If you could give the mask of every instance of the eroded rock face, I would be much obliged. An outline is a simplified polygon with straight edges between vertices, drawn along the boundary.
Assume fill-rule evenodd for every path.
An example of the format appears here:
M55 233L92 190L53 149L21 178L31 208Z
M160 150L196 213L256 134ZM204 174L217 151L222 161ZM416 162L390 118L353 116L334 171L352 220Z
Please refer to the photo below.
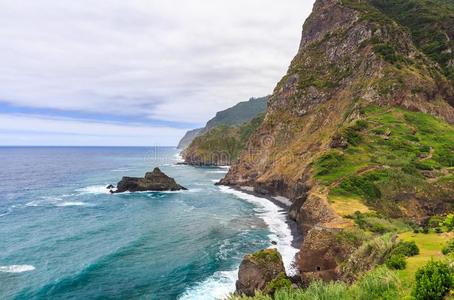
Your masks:
M147 172L144 178L134 177L123 177L121 181L118 182L116 191L113 193L119 193L129 191L129 192L148 191L168 191L187 190L184 187L176 183L174 179L168 176L162 172L159 168L155 168L152 172Z
M243 294L249 296L254 296L256 291L263 291L269 283L283 275L285 275L285 270L281 256L276 249L266 249L245 256L240 266L239 270L238 279L236 283L236 294Z

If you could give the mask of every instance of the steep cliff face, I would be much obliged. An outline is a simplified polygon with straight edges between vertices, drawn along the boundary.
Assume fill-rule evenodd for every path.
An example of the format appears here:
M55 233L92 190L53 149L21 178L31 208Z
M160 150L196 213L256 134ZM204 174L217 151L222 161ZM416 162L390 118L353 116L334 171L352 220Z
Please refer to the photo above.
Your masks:
M300 267L303 277L312 278L319 276L326 279L335 278L339 261L347 257L350 250L345 247L326 257L318 255L335 243L337 234L345 229L353 226L352 222L341 217L331 202L330 195L352 176L358 177L381 168L402 171L407 166L376 160L373 156L385 150L398 157L400 149L394 147L402 141L412 147L432 147L423 143L427 133L418 127L419 121L411 122L411 118L419 118L411 112L421 112L441 121L431 121L451 132L450 124L454 124L454 89L445 67L433 57L428 56L410 29L404 26L405 22L387 13L373 1L340 0L317 0L314 5L313 12L304 25L300 47L286 74L277 85L270 99L264 121L251 137L239 160L221 182L227 185L252 185L260 193L285 196L294 201L289 213L300 225L306 236L300 254ZM368 144L356 145L353 137L376 144L371 149L365 150L366 159L360 164L361 168L352 167L332 180L324 180L315 168L321 164L320 157L335 150L339 152L338 165L342 165L344 154L366 149ZM453 201L449 196L442 199L442 204L425 209L413 191L404 193L406 202L397 204L405 216L429 214L428 210L446 211L448 207L443 208L443 203ZM396 120L388 125L401 134L394 139L388 128L380 128L384 132L362 130L362 126L379 126L376 116L385 116L388 121L388 115ZM454 149L454 142L447 134L439 151L445 151L450 160ZM367 197L358 191L355 195L364 201L360 205L386 211L385 207L367 201ZM374 174L368 180L377 185L388 175ZM450 183L450 162L444 164L439 160L439 167L443 169ZM416 164L417 151L408 151L408 163ZM394 188L389 197L399 197L399 187ZM421 170L416 170L415 178L421 175ZM414 134L413 141L404 139ZM393 203L402 199L387 199ZM417 201L419 205L410 205L411 201ZM346 160L353 165L358 162ZM409 132L400 131L402 127Z
M263 114L261 114L248 122L235 126L219 125L207 130L196 137L194 139L191 143L182 153L185 162L191 165L202 166L221 166L230 165L237 160L241 152L244 148L250 136L262 122L263 118Z
M189 146L194 139L198 136L203 129L204 128L198 128L186 132L186 133L180 141L177 147L177 149L181 149L182 150Z
M237 126L249 122L258 115L264 113L267 107L268 96L265 97L251 98L247 101L240 102L233 106L225 110L216 113L216 115L206 123L205 127L188 131L180 141L177 148L183 150L189 146L195 138L209 132L210 130L220 126L225 126L230 127Z
M205 127L197 131L197 133L184 148L182 155L186 163L192 165L203 166L230 165L238 159L239 155L244 148L250 136L261 123L263 119L263 115L266 109L268 97L263 97L259 98L252 98L247 101L241 102L226 110L217 113L215 117L208 121Z

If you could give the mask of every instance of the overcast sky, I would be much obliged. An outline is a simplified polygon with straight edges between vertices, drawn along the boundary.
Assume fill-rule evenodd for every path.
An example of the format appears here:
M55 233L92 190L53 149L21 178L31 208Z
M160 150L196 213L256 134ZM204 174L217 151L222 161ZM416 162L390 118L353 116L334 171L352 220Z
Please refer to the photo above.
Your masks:
M302 26L312 7L313 0L99 0L0 0L0 145L175 145L187 129L200 127L217 112L249 98L270 94L278 81L284 74L299 45Z

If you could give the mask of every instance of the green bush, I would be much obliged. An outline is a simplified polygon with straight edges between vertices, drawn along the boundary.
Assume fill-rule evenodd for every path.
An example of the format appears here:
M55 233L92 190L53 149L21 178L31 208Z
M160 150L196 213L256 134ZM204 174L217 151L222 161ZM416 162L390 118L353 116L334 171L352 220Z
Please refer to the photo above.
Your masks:
M452 239L448 241L446 245L442 248L442 252L445 256L446 255L450 253L454 252L454 239Z
M292 284L290 280L287 277L285 273L281 272L277 277L267 284L263 292L265 294L273 294L278 290L291 288Z
M430 226L428 227L434 228L438 227L444 222L444 218L440 216L432 216L429 221L428 225Z
M419 249L415 242L413 241L409 242L405 241L400 241L397 246L393 249L392 254L398 254L403 255L409 257L414 256L419 254Z
M353 194L361 196L369 200L373 200L377 199L381 197L381 192L375 184L369 177L363 176L351 176L346 179L340 184L340 188L344 190Z
M400 254L392 254L392 255L388 257L385 261L385 264L388 268L396 270L402 270L406 268L406 260L404 255Z
M341 166L344 161L344 159L342 155L336 152L330 152L328 153L323 155L317 160L316 164L317 170L318 168L317 175L320 176L329 174L332 170L340 166Z
M377 44L379 45L375 45L374 48L375 53L379 54L380 55L387 61L391 63L394 63L398 61L399 60L395 50L391 45L387 44Z
M448 214L445 219L444 218L443 225L444 225L448 227L454 227L454 214Z
M442 300L448 293L453 286L453 275L451 270L447 264L442 262L436 261L430 261L424 266L419 269L418 270L415 275L415 286L413 291L413 295L416 300Z

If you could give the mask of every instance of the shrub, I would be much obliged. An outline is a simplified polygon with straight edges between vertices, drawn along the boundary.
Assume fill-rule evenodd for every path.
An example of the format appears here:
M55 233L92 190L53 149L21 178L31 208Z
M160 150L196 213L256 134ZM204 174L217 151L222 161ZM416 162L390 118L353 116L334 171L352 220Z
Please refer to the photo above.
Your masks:
M432 216L429 221L428 225L430 226L428 227L435 228L441 225L444 221L443 217L439 216Z
M362 196L368 200L372 200L377 199L381 197L381 193L380 191L373 181L369 178L365 176L351 176L346 179L340 184L340 188L346 191L356 195Z
M344 161L344 159L342 155L336 152L330 152L328 153L323 155L318 159L316 163L316 167L318 170L317 175L320 176L329 174L332 170L340 166L341 166Z
M415 242L413 241L409 242L405 241L400 241L397 246L393 249L392 254L398 254L403 255L409 257L414 256L419 254L419 249Z
M428 234L429 232L429 228L428 227L424 227L422 230L422 231L424 234Z
M391 45L387 44L377 44L379 45L375 45L374 48L375 53L379 54L380 55L387 61L391 63L394 63L398 61L398 57L395 50Z
M442 231L443 230L439 227L436 227L435 230L436 233L441 233Z
M444 298L453 286L453 276L452 272L447 264L442 262L436 261L430 261L424 266L419 269L418 270L415 275L415 286L413 291L413 295L416 300L440 300Z
M385 264L388 268L396 270L402 270L406 268L406 263L405 256L401 254L392 254L392 255L388 257L385 261Z
M448 241L446 245L442 248L442 252L445 256L446 255L450 253L454 252L454 239L452 239Z
M443 225L444 225L448 227L454 227L454 214L448 214L445 219L444 218Z
M291 288L292 284L291 282L284 273L280 273L277 277L267 284L263 292L265 294L273 294L278 290Z
M385 267L381 266L376 268L370 272L367 273L362 277L352 286L351 299L365 300L380 299L398 299L398 289L400 284L399 280L393 272L389 270Z

